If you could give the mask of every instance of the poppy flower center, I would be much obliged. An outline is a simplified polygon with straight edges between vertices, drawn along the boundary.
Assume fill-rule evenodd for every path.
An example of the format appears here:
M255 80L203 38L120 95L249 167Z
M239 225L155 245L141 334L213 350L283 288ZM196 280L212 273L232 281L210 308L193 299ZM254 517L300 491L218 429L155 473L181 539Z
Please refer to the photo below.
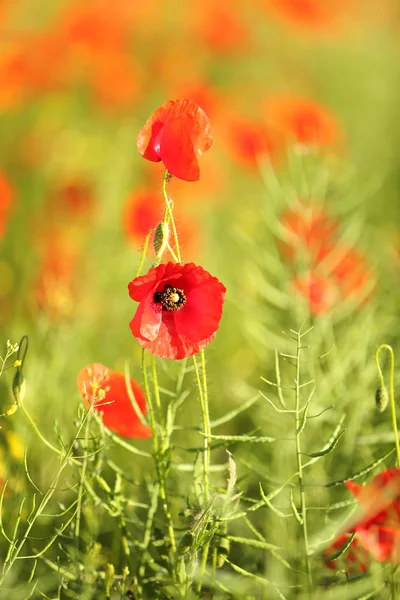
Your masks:
M177 311L183 306L184 306L187 300L184 291L178 288L166 284L162 292L159 291L154 293L154 303L161 303L163 310L173 311Z

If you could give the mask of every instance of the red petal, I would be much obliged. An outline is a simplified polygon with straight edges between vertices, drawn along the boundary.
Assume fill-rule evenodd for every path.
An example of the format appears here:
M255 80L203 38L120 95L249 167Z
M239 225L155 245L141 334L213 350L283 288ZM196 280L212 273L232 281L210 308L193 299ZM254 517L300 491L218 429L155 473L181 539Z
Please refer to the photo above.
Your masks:
M141 302L130 324L130 327L134 336L149 341L156 339L159 334L160 327L162 322L162 309L161 305L156 305L151 298L149 300L145 300Z
M185 115L179 118L173 119L169 119L161 130L157 138L157 144L159 144L159 153L167 170L178 178L188 181L197 181L200 176L200 172L198 163L191 138L189 134L191 125L190 119Z
M210 343L217 333L215 331L209 338L196 342L183 335L179 335L176 329L174 318L174 314L165 311L163 317L158 336L154 341L145 340L142 338L137 338L142 347L146 348L153 354L162 358L166 358L174 360L179 360L199 352Z
M109 370L104 365L94 364L82 369L78 376L78 388L87 407L94 401L91 383L95 380L100 388L105 392L105 400L98 401L94 408L102 414L102 419L105 426L119 435L131 438L147 438L153 434L150 428L142 424L131 403L126 387L124 374ZM146 411L146 402L144 394L137 382L131 378L130 382L137 404L144 415Z
M148 160L155 162L161 161L156 145L156 141L161 129L163 128L163 121L155 121L147 128L146 126L140 130L137 140L137 146L141 155Z
M177 312L175 319L177 332L196 342L203 340L214 334L217 330L222 313L222 308L225 297L225 287L215 279L214 282L191 290L186 294L187 302L185 306Z

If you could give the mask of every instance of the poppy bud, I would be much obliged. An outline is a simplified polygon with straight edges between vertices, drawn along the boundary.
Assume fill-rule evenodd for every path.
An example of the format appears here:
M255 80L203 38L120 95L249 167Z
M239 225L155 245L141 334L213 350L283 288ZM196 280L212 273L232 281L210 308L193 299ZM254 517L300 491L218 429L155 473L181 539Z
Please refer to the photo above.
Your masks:
M187 553L192 548L193 544L194 537L192 533L190 531L186 533L185 533L181 539L178 545L177 552L178 556L181 556Z
M159 223L157 227L155 232L153 245L157 256L162 256L163 252L164 252L169 240L169 223L162 221L164 222Z
M386 408L388 404L389 399L389 395L386 387L385 386L381 386L377 388L375 395L376 406L379 412L382 413Z
M23 400L25 395L26 387L25 379L19 367L16 372L13 380L12 389L15 400L17 403Z

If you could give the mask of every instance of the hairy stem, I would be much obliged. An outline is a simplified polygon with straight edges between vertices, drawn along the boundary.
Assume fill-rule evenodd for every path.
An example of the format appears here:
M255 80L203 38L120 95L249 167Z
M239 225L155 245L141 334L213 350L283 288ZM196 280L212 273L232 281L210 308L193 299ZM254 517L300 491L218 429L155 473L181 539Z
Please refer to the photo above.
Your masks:
M397 461L398 468L400 468L400 448L397 424L396 411L394 393L394 376L395 362L393 348L387 344L382 344L377 350L375 356L381 387L385 387L383 375L379 360L379 355L382 350L387 350L390 355L390 369L389 392L390 403L393 432L394 432Z

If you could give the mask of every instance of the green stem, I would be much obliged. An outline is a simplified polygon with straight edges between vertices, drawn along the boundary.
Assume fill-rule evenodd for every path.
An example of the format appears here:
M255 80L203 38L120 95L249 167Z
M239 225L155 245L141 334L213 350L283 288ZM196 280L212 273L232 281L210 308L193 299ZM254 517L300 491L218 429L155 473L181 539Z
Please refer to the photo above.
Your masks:
M143 378L145 382L145 388L149 410L150 422L153 433L153 451L159 487L159 493L162 503L165 518L167 522L167 526L170 539L172 553L175 554L176 550L176 543L172 517L169 507L166 490L165 475L165 469L161 462L164 457L163 455L165 451L163 440L159 441L159 428L156 419L155 411L151 394L149 392L144 356L144 351L142 357ZM153 385L154 394L156 401L157 409L161 414L161 408L157 377L155 366L154 357L152 357L152 365Z
M203 468L203 490L205 503L209 502L209 472L210 460L209 435L211 431L209 416L207 397L207 389L204 389L197 362L196 357L193 355L193 363L200 402L202 415L204 437ZM204 370L204 355L202 350L201 356L202 366ZM203 382L205 377L205 371L203 370Z
M172 229L175 246L176 255L179 263L182 263L181 257L178 237L172 209L171 202L168 196L167 189L167 184L170 178L170 174L167 169L164 174L162 187L165 203L164 222L170 221Z
M303 539L308 590L311 591L312 587L312 576L309 561L309 555L306 505L302 469L303 468L301 456L301 445L300 434L302 416L300 410L300 367L301 345L301 329L297 334L296 365L295 394L295 431L297 464L300 499L300 512L302 523L302 529Z
M396 411L394 393L394 372L395 366L394 353L392 347L387 344L381 344L375 354L376 363L382 389L385 387L383 375L379 360L380 351L384 349L388 351L390 355L390 372L389 393L391 410L392 424L395 440L397 463L398 468L400 468L400 448L397 424Z
M141 255L141 257L135 278L139 276L143 266L146 255L149 242L151 235L154 231L150 231L146 236Z

